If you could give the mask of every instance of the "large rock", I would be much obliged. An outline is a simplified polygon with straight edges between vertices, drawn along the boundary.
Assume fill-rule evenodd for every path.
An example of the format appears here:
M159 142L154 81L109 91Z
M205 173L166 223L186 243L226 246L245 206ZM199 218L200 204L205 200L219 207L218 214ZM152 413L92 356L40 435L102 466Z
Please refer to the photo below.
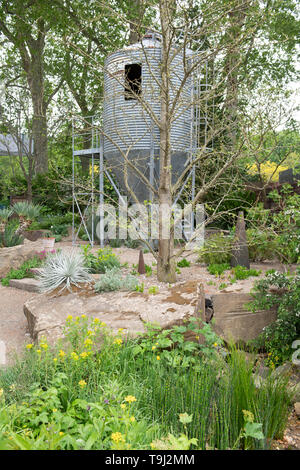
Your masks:
M11 268L18 269L23 263L29 259L34 257L37 253L43 251L43 246L41 241L32 242L25 239L23 244L11 247L5 248L0 248L0 278L5 277Z
M29 330L33 340L37 341L45 335L52 344L63 335L63 327L68 315L77 316L84 314L91 318L98 318L105 323L115 334L121 327L129 334L133 336L140 332L145 332L145 323L157 323L164 327L169 327L181 321L187 316L192 315L194 311L193 299L189 296L185 298L186 304L177 303L168 298L170 294L167 289L166 292L152 295L135 292L114 292L102 294L93 294L85 295L81 292L65 293L58 295L41 294L26 302L24 306L24 313L27 319ZM181 293L181 297L183 300L185 295Z
M97 295L92 292L68 292L58 295L51 295L41 294L26 302L24 306L24 312L27 318L30 334L34 340L39 340L41 336L47 336L50 341L55 342L62 334L63 326L68 315L77 316L84 314L92 318L97 317L116 333L119 328L126 330L128 334L135 335L139 332L145 332L146 323L157 323L163 328L169 328L176 324L180 324L191 316L198 316L204 321L206 312L204 294L197 281L188 281L161 290L156 295L134 292L111 292ZM242 340L246 341L255 337L261 332L263 328L277 317L274 312L258 312L254 314L245 310L244 304L251 299L249 293L231 292L215 294L212 298L215 319L214 330L225 339Z

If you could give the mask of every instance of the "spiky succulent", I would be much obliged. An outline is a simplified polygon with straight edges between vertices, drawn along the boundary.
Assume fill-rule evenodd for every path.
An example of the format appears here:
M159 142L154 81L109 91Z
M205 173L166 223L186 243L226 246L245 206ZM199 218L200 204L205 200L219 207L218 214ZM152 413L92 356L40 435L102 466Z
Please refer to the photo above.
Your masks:
M2 208L4 209L0 209L0 221L6 222L10 216L11 216L13 212L11 208Z
M14 204L13 209L16 214L26 220L31 221L35 220L40 214L41 212L42 207L39 205L35 205L31 203L27 202L19 202Z
M10 216L12 215L13 211L9 208L2 208L4 209L0 209L0 232L4 232L6 225Z
M86 267L84 258L82 254L73 250L71 251L62 251L49 255L45 263L38 276L41 284L40 289L43 292L50 292L60 287L61 287L60 292L67 288L71 293L73 285L79 288L81 284L91 283L92 279L89 272L88 268Z
M19 220L20 224L16 232L16 235L21 235L24 231L28 229L28 228L35 219L40 215L42 207L28 202L19 202L14 204L13 209L15 213L19 216Z

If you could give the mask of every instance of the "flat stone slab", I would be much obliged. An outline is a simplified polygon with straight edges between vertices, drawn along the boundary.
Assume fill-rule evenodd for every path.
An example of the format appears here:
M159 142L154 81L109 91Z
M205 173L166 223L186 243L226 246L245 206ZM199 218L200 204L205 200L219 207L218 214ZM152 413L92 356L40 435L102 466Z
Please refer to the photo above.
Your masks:
M82 290L72 293L65 291L59 294L41 294L26 302L24 306L24 313L27 319L30 334L35 341L45 335L52 344L63 335L63 328L68 315L75 317L84 314L91 318L97 317L109 327L116 334L119 328L123 328L127 334L134 336L139 333L145 333L147 323L157 323L163 328L169 328L176 324L181 324L184 319L194 316L198 308L198 298L197 289L199 284L196 280L186 282L162 289L156 294L133 292L110 292L96 295L92 290ZM236 292L218 293L212 296L215 323L214 327L217 333L226 340L240 340L247 341L258 336L264 327L276 319L276 312L262 311L255 313L248 311L245 305L252 299L249 293L234 291Z
M26 291L31 292L40 292L40 283L37 279L33 278L25 278L21 279L11 279L8 286L12 287Z

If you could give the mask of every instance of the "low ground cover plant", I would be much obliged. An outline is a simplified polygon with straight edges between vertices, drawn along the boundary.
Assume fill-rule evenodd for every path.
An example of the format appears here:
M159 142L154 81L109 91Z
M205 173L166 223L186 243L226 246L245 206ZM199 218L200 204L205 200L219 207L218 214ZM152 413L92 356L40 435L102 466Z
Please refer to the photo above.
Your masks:
M33 268L40 268L43 262L38 254L35 257L26 261L21 265L19 269L11 269L7 275L1 279L1 282L3 286L9 286L9 281L12 279L21 279L29 277L34 277L34 275L30 270Z
M100 280L95 283L95 292L99 293L104 292L124 290L133 291L137 290L137 287L139 283L137 278L131 274L124 276L119 268L116 267L106 271L101 277Z
M37 344L27 344L25 356L12 366L0 372L0 449L209 449L267 449L271 439L282 434L285 427L289 408L289 398L284 380L274 380L270 375L258 389L253 374L253 365L240 351L233 349L223 355L222 343L208 324L203 325L196 319L191 319L182 325L166 330L154 325L148 325L146 333L134 339L128 338L121 328L114 337L100 318L88 319L84 314L79 317L68 316L65 328L65 340L52 349L44 338ZM196 341L185 341L185 334L189 331L194 333Z
M246 267L238 265L232 268L229 263L216 263L208 265L207 269L211 275L215 275L221 277L225 272L230 270L231 277L229 275L229 280L232 284L238 280L243 280L253 276L258 277L261 271L256 270L252 268L248 269Z

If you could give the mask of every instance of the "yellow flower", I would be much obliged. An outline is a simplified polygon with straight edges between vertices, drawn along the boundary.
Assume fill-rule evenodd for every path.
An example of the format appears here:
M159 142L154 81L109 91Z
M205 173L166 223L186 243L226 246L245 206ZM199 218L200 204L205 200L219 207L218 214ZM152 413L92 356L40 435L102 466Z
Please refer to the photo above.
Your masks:
M16 386L17 385L13 384L9 387L10 391L12 391L12 392L16 390Z
M39 348L36 352L39 354L41 354L41 350Z
M88 336L94 336L95 334L92 330L88 330L87 333Z
M158 360L160 360L160 356L159 355L155 358Z
M34 345L32 344L27 344L26 347L26 349L30 350L31 349L32 349Z
M154 346L153 345L152 350L155 350L156 348L156 346Z
M45 350L49 349L48 348L48 344L46 343L42 343L40 344L41 348L43 348Z
M219 344L215 342L213 345L215 347L219 346L217 345Z
M254 417L253 413L247 410L242 410L244 417L245 421L248 422L253 423L254 421Z
M87 346L89 346L93 344L93 341L89 338L88 338L84 341L84 345Z
M61 436L65 435L64 434L64 432L60 431L59 434Z
M98 318L94 318L93 322L96 324L100 323L100 320Z
M135 421L135 417L133 416L131 416L129 420L131 421L129 422L134 422Z
M72 352L71 355L71 357L74 358L72 359L76 361L80 358L79 357L76 352Z
M88 358L88 353L87 352L83 352L80 354L80 358L81 356L84 360L87 356Z
M85 380L80 380L78 383L81 388L84 388L87 384Z
M120 405L123 410L127 409L126 408L126 404L123 403Z
M101 322L100 326L103 327L107 326L106 325L106 323L102 322Z
M57 409L55 408L51 411L56 412L57 412Z
M68 315L67 318L67 320L72 321L73 320L73 316L72 315Z
M198 341L200 337L198 335L195 337Z
M62 350L59 351L59 356L62 358L64 358L66 354L64 354L66 353Z
M58 359L57 358L53 358L53 362L56 363Z
M129 395L125 397L125 401L127 401L129 403L135 402L136 401L136 397L132 396L133 395Z
M84 314L82 314L81 317L81 318L85 319L83 318L86 318L86 315Z
M1 387L0 392L0 399L4 393L4 391Z
M121 338L117 338L114 340L114 344L116 344L121 345L123 341Z
M124 437L120 432L116 432L111 434L111 439L116 443L120 443L120 442L124 443L125 441Z

